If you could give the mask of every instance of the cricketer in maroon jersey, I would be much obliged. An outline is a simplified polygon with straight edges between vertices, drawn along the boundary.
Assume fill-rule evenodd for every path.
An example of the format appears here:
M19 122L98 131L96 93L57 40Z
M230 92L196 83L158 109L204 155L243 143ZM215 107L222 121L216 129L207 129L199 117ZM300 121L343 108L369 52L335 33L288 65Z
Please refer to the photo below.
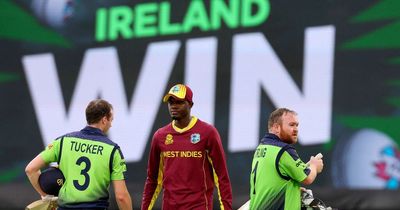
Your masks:
M202 121L195 117L190 115L190 111L193 104L192 97L192 92L188 86L179 84L172 87L162 101L168 102L169 112L173 120L171 123L157 130L154 135L152 140L148 163L147 176L144 189L141 210L152 209L161 190L163 188L162 210L209 210L213 209L213 197L214 185L217 187L220 209L225 210L232 210L232 192L226 164L224 152L219 134L215 127Z

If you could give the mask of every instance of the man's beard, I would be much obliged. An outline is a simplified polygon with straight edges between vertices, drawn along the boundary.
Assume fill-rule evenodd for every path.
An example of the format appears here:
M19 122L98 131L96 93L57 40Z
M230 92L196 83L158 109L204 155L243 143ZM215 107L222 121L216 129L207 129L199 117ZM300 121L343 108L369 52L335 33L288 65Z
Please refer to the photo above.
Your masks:
M289 144L293 144L296 143L296 139L293 138L290 134L286 132L282 132L280 137L282 141L283 140L285 142Z

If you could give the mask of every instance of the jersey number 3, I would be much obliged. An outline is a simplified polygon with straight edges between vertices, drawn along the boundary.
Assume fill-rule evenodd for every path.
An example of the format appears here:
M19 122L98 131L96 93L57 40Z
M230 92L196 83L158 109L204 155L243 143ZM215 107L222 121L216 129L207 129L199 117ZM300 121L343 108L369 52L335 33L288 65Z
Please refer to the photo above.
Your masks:
M90 177L88 173L89 169L90 170L91 164L90 160L87 157L83 156L76 161L76 164L80 166L83 163L85 163L85 168L81 170L81 172L80 174L84 176L84 183L81 185L80 185L78 180L73 180L74 187L79 190L82 191L86 190L88 188L90 181Z

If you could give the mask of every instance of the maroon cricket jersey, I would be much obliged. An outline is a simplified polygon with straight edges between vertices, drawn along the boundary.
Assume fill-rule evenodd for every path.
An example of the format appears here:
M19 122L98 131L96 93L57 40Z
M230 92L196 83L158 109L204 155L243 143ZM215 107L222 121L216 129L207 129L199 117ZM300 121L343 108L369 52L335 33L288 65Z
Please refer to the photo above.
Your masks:
M147 173L147 178L145 184L142 201L142 210L152 209L155 202L162 188L163 188L163 193L162 210L178 210L182 209L187 210L211 210L213 207L213 198L214 184L217 188L220 208L224 210L232 210L232 192L224 152L219 134L215 127L199 120L192 116L192 120L186 128L181 129L174 126L173 122L155 132L152 141L149 157Z

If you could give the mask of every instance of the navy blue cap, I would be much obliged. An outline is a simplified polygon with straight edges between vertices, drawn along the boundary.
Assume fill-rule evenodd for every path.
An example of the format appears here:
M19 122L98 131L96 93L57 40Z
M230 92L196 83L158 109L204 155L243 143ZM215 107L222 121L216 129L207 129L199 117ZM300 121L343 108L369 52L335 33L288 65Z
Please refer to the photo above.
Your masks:
M39 177L39 184L41 188L46 194L51 195L58 196L59 191L61 188L65 180L65 178L61 170L55 167L49 167L49 168L43 171L42 172Z

